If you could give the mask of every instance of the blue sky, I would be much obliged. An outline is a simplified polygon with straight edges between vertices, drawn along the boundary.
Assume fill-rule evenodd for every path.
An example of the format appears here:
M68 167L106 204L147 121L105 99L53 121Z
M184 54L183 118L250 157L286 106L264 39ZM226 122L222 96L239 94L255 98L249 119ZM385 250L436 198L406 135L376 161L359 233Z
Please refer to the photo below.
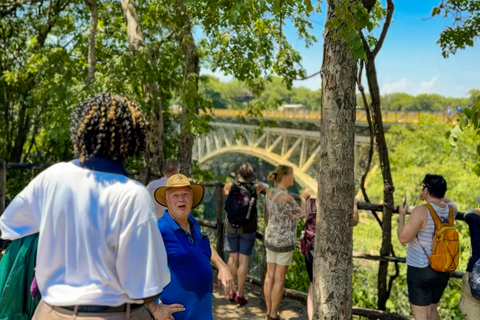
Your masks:
M470 89L480 89L480 49L476 41L476 47L461 50L447 58L443 58L440 47L437 43L441 31L447 26L452 25L452 20L437 16L431 19L430 15L433 7L439 4L440 0L395 0L394 21L391 25L384 44L380 52L377 56L376 63L381 95L394 92L404 92L414 95L422 93L436 93L451 97L466 97ZM302 64L310 74L319 70L322 62L323 33L325 20L325 12L310 17L315 27L312 32L320 41L308 49L304 47L303 41L299 40L294 29L287 26L284 31L291 44L302 53L303 60ZM294 86L304 86L314 90L321 88L321 81L319 76L305 81L296 81ZM221 79L225 78L217 74Z

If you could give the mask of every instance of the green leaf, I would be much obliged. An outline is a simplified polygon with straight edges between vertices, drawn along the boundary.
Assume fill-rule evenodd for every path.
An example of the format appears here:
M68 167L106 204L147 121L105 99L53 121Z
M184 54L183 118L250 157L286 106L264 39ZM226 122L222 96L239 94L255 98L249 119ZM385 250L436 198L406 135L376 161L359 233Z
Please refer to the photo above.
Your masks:
M355 31L350 31L350 33L348 35L348 40L352 41L358 37L358 33Z
M304 5L306 6L306 10L309 12L312 12L313 11L313 7L311 1L312 0L304 0Z
M480 145L477 145L477 154L480 155Z
M365 50L364 52L363 48L358 48L360 49L355 50L353 54L355 60L361 59L365 57L366 57Z
M332 34L331 38L335 41L337 41L338 37L339 36L335 33L333 34Z
M470 119L472 116L472 110L469 108L464 108L463 111L466 117Z
M356 37L353 41L353 47L355 51L361 48L362 48L363 51L363 45L362 40L358 36L357 34L357 39Z
M370 20L367 24L367 29L370 33L373 29L374 27L374 25Z
M451 138L456 139L458 138L462 131L459 125L456 125L453 129L452 127L451 134Z
M325 27L329 29L333 30L335 27L332 21L328 21L327 23L326 21Z
M475 164L472 169L474 173L478 176L480 176L480 166L479 164Z
M231 20L235 23L237 22L238 18L238 12L235 10L233 10L230 15Z

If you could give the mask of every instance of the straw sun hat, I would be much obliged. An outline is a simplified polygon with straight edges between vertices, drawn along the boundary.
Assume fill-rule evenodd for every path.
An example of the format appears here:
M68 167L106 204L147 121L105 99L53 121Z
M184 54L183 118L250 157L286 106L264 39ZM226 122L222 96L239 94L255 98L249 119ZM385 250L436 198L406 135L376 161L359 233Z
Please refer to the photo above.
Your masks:
M155 190L154 196L157 202L162 206L167 207L166 198L165 199L166 192L169 188L184 187L190 187L193 191L193 195L192 208L194 208L200 204L203 198L204 194L204 190L203 186L196 184L190 184L189 179L185 175L179 174L175 174L168 179L166 186L160 187Z

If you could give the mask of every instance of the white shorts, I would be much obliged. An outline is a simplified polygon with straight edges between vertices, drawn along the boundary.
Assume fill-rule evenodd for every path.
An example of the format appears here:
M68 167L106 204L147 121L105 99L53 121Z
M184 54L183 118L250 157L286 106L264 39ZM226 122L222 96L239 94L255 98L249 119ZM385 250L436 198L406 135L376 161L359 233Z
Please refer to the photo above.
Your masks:
M288 266L292 264L293 260L293 251L285 252L276 252L266 248L266 255L267 263L274 263L278 265L284 266Z

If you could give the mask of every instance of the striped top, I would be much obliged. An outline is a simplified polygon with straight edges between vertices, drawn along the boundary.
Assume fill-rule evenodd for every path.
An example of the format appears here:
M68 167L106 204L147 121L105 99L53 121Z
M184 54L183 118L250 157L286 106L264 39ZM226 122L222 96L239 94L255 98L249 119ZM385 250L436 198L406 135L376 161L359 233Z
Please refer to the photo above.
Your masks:
M426 257L425 251L430 255L432 251L433 243L433 237L435 230L435 224L431 215L427 207L428 215L427 214L428 220L427 224L424 228L420 229L416 237L415 237L408 243L406 263L410 266L422 268L429 265L429 261L427 255ZM432 203L430 203L436 212L442 222L448 222L449 206L453 206L453 213L455 217L457 213L456 203L450 201L447 206L443 208L437 206Z

